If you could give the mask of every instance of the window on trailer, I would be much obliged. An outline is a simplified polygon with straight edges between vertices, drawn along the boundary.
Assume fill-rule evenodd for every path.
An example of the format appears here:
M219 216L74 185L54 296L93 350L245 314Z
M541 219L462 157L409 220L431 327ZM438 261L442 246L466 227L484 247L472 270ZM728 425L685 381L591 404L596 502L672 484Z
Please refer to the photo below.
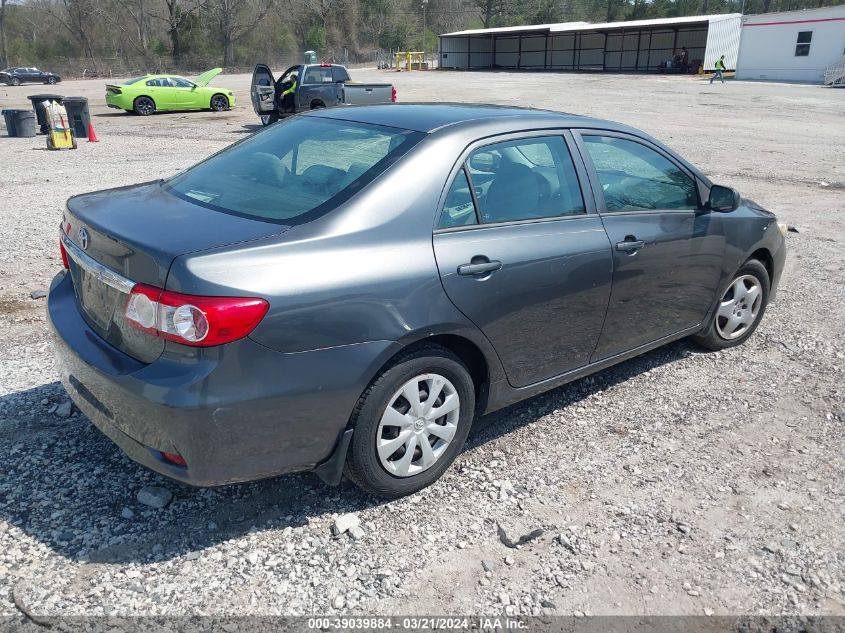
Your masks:
M798 33L795 51L795 56L807 56L809 55L813 32L811 31L803 31Z

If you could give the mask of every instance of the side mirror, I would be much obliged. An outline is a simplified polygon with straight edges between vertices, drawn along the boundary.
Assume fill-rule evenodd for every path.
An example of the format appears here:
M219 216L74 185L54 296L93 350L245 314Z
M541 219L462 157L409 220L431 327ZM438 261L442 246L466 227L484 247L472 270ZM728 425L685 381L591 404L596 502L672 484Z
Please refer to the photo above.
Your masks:
M738 191L732 188L718 185L713 185L710 190L708 202L708 209L712 211L721 212L730 212L738 208L740 204L741 197Z

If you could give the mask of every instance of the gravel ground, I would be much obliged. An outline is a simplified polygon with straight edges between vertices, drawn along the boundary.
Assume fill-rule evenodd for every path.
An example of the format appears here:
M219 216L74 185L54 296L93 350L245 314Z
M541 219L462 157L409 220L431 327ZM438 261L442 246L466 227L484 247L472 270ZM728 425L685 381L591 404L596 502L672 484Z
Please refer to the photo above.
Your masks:
M109 111L102 104L102 81L64 82L59 92L89 96L100 141L73 152L46 152L41 139L0 139L0 316L5 342L0 351L0 615L147 614L481 613L499 614L845 614L845 466L843 459L845 337L844 92L817 87L735 82L711 86L694 78L482 73L401 74L358 71L359 80L392 80L402 101L447 99L529 105L603 116L639 126L673 146L721 183L735 186L798 229L787 238L790 252L778 299L748 344L726 352L704 353L684 340L483 419L453 468L432 488L397 502L377 503L346 482L334 489L307 474L207 491L185 488L134 465L71 406L56 377L41 299L31 298L59 268L56 234L63 202L70 194L167 176L257 129L249 107L248 76L221 76L215 83L235 89L240 105L230 113L165 114L143 119ZM0 108L20 105L33 88L0 88ZM334 524L355 526L336 536Z

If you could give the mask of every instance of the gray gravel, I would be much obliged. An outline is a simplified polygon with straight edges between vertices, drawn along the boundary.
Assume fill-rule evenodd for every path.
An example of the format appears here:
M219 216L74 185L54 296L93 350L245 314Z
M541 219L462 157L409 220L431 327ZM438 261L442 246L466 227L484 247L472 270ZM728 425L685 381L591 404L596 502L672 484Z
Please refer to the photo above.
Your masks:
M109 113L99 105L103 82L64 82L63 91L91 96L99 142L64 153L42 151L42 139L0 139L0 320L6 341L0 350L0 614L206 614L416 613L603 614L845 613L845 471L842 452L845 420L845 254L845 177L840 144L844 129L842 93L816 87L734 83L713 87L688 78L552 75L540 86L535 75L473 73L385 74L359 71L358 78L396 81L401 100L428 99L434 92L499 103L520 97L533 105L606 116L642 127L670 143L720 182L736 186L798 229L788 234L790 257L778 300L753 338L740 349L705 354L684 340L481 420L467 448L441 482L410 498L383 504L369 498L347 483L332 489L308 474L211 490L186 488L134 465L74 409L57 380L43 315L44 301L32 299L60 266L56 238L63 200L72 193L164 177L255 129L255 118L247 109L246 76L222 76L216 83L235 88L241 106L235 112L163 115L143 119ZM19 105L27 91L0 87L2 105Z

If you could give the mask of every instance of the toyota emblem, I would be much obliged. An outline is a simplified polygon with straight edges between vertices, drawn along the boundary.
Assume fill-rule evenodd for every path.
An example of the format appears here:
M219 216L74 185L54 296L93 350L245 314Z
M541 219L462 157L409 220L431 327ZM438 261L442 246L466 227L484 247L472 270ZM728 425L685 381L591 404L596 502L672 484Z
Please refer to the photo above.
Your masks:
M83 250L87 250L89 243L89 234L85 228L80 228L78 231L78 237L79 245Z

